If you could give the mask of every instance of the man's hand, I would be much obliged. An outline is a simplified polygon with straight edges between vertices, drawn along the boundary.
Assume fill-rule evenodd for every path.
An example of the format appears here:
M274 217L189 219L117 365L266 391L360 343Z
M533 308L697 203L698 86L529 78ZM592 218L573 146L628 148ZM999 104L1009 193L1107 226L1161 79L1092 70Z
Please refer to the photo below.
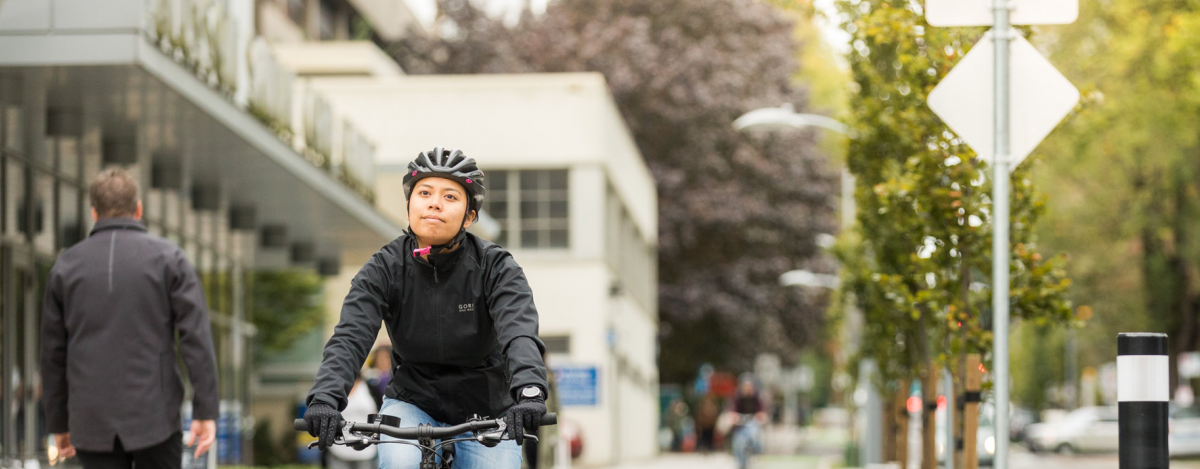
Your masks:
M509 409L505 417L508 433L518 445L522 445L524 441L524 434L527 433L536 435L541 419L548 411L543 398L525 398Z
M332 446L338 434L342 419L341 414L333 407L323 403L315 402L305 411L304 419L308 425L308 431L310 435L318 438L318 448L323 451Z
M193 420L191 424L190 431L191 437L187 446L197 445L194 454L198 458L208 451L215 440L216 425L214 420Z
M76 452L75 448L71 443L69 433L62 433L58 434L54 434L55 442L58 452L58 460L61 461L71 457L75 456Z

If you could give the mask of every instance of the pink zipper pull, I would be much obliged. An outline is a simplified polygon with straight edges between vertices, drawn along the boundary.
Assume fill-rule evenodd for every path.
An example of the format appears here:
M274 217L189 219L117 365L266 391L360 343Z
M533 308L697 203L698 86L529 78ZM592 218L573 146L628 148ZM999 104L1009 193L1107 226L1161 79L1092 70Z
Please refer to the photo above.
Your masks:
M418 257L422 255L429 255L431 251L431 246L428 246L424 248L414 249L413 252L413 257Z

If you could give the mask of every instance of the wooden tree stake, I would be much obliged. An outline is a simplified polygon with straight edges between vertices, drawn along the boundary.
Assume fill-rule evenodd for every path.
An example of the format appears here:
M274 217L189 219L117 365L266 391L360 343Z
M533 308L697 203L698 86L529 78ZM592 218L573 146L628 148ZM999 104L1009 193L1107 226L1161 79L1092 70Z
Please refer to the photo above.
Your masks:
M977 432L979 421L980 392L982 381L981 359L979 354L968 354L966 362L966 381L964 399L964 407L963 452L963 462L960 467L964 469L977 469L979 460L976 448L977 444ZM995 435L996 439L1003 436Z

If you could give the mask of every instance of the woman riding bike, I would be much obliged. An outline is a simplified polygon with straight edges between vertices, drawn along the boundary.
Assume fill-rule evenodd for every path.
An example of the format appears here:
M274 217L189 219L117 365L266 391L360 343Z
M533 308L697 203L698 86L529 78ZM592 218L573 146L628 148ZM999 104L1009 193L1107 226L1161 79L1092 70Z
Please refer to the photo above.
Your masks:
M754 454L760 451L761 445L759 432L761 428L767 421L767 416L764 405L753 378L744 376L741 380L737 394L733 399L728 411L734 414L735 424L732 431L732 450L739 469L748 469Z
M408 230L372 256L352 281L351 289L344 302L340 321L326 346L316 380L307 398L308 408L303 418L322 451L333 444L355 374L362 366L383 322L392 340L392 376L380 414L399 417L402 429L427 424L443 427L462 423L476 416L505 419L511 439L489 448L476 441L455 443L457 469L520 468L523 434L536 434L540 419L545 412L546 372L542 357L544 345L538 337L538 317L530 288L520 267L505 249L465 231L476 219L485 195L484 174L462 151L438 148L420 154L409 166L402 183L408 204ZM381 469L407 469L419 467L421 451L411 445L379 445Z

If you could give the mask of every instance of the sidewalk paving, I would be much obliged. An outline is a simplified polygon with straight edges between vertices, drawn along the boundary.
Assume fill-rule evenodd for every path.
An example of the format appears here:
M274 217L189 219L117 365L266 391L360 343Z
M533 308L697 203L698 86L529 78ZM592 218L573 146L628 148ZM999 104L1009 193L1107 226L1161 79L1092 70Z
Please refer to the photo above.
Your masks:
M831 469L842 463L842 451L844 447L846 435L844 430L823 430L810 427L806 428L791 426L771 426L762 433L764 454L755 458L754 469ZM680 453L664 453L657 457L642 461L629 461L619 465L593 469L735 469L737 464L728 452L715 452L710 454Z
M708 455L694 454L666 453L654 459L636 462L629 462L616 466L610 466L603 469L736 469L736 464L731 455L723 453L713 453ZM827 461L823 461L821 457L800 455L796 456L765 455L757 457L753 469L832 469L832 464Z

